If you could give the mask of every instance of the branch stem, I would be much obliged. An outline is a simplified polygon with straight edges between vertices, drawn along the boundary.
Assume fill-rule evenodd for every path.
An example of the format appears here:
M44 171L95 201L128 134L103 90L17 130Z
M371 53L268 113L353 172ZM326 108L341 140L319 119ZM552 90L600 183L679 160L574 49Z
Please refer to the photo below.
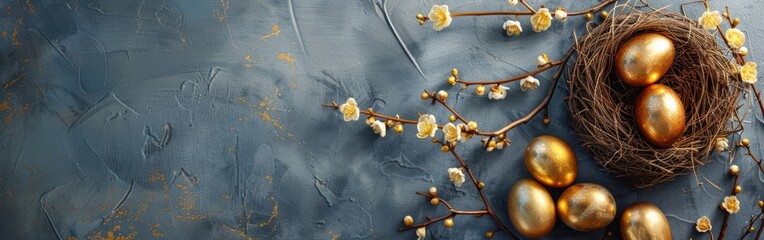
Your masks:
M455 12L451 13L451 17L478 16L487 16L506 15L523 16L532 15L538 12L534 9L524 1L520 1L529 11L479 11ZM568 12L566 16L572 16L583 15L588 13L592 13L600 10L606 6L617 1L618 0L606 0L591 8L579 11L573 12ZM553 17L555 15L555 11L551 9L550 13ZM429 16L424 16L424 20L429 20Z
M453 148L449 148L450 152L461 165L468 174L470 178L478 192L486 208L487 214L495 221L499 228L513 239L518 240L517 236L510 232L508 228L501 222L493 211L482 188L479 187L479 183L480 183L474 175L472 171L469 167L463 160L460 156Z
M505 79L501 80L487 81L465 81L457 78L457 83L461 83L465 85L482 85L501 84L519 80L523 79L529 76L535 75L550 69L563 63L563 61L556 61L548 64L531 72L524 74Z

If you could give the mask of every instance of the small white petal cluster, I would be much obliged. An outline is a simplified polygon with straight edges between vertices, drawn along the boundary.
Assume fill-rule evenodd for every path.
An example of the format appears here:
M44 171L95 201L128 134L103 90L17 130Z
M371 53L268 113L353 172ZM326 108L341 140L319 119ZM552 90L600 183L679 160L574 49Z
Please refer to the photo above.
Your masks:
M495 86L491 87L490 91L488 94L488 98L494 100L501 100L505 98L506 98L507 92L507 91L511 88L500 85Z
M461 187L462 185L465 181L465 176L461 169L457 168L449 168L448 171L450 181L452 181L456 187Z

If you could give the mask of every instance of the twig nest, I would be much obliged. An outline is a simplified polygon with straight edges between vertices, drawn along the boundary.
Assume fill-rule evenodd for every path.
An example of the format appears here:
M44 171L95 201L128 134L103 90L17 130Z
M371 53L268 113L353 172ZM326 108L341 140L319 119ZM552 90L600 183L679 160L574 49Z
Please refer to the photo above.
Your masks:
M699 27L698 23L679 14L660 11L643 13L633 9L631 13L623 13L607 18L600 26L588 25L588 34L577 43L575 61L569 72L570 96L568 100L568 107L572 115L571 125L579 136L583 146L604 169L629 180L637 187L648 187L675 179L679 175L686 174L696 166L703 165L714 146L716 137L725 137L730 131L725 123L735 113L737 98L744 86L730 68L731 60L726 57L710 32ZM642 89L629 86L620 81L614 69L616 52L622 44L631 38L646 33L660 34L673 42L676 54L671 66L657 83L668 86L678 94L683 104L686 118L686 129L671 146L659 147L649 143L641 134L635 122L634 104Z

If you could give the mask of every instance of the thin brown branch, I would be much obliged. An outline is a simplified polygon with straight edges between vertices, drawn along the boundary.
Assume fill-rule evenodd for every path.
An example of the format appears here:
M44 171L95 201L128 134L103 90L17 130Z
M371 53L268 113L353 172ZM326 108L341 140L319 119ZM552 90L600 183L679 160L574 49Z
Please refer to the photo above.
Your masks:
M428 220L428 221L423 223L405 227L399 229L399 231L403 231L411 229L416 229L421 227L425 227L438 222L441 221L451 218L457 215L458 214L454 212L450 212L449 214L433 219Z
M526 11L492 11L470 12L457 12L451 13L451 17L477 16L484 16L507 15L524 16L536 14L536 10L535 10L524 2L526 1L520 1L530 10ZM566 16L572 16L583 15L589 13L595 12L600 10L606 6L617 1L618 0L606 0L593 7L584 10L573 12L568 12ZM429 20L429 16L424 16L423 20ZM553 16L556 14L553 10L549 12Z
M535 13L536 13L536 10L532 7L524 0L519 0L519 2L527 8L530 12Z
M365 115L372 116L379 118L396 122L399 122L405 124L416 124L419 122L415 120L405 119L399 118L373 112L374 111L361 110L360 113ZM320 105L323 107L327 107L337 109L339 109L339 106L335 103L334 102L331 104L324 104ZM443 126L439 126L440 129Z
M403 231L411 229L415 229L420 227L424 227L453 217L457 215L470 215L481 216L489 213L485 210L458 210L452 207L448 202L443 199L439 197L428 194L426 193L418 192L415 194L427 197L428 199L437 198L439 203L447 207L450 213L446 215L433 219L429 219L428 221L423 223L405 227L399 229L399 231Z
M479 182L467 164L463 160L460 156L453 148L448 148L451 153L461 165L463 169L467 172L470 178L478 192L486 208L487 213L496 223L503 232L508 235L513 239L517 240L518 238L511 232L509 230L501 221L496 215L493 211L481 187L479 187Z
M755 218L753 217L751 217L751 218L748 225L744 230L744 232L740 238L740 240L744 240L747 235L751 233L752 232L748 230L754 225L757 220L761 220L762 223L760 224L764 224L764 219L762 219L762 215L764 214L764 208L762 208L760 212ZM760 232L763 226L760 226L759 230Z
M755 97L760 107L761 112L764 117L764 104L762 101L761 97L761 93L757 88L755 84L751 84L751 88L753 89L753 94Z
M505 79L501 80L483 81L465 81L461 79L456 80L457 83L461 83L465 85L484 85L501 84L519 80L526 78L526 77L535 75L550 69L563 63L562 61L556 61L548 64L536 70L520 75Z
M481 216L488 213L485 209L477 210L458 210L456 209L450 204L442 198L425 193L421 192L417 192L416 194L419 195L424 196L430 199L436 198L440 204L442 204L446 207L447 207L450 212L454 212L458 214L467 215L472 215Z
M750 156L754 162L756 162L757 165L762 173L764 173L764 167L762 164L762 160L759 159L754 156L750 148L750 146L742 146L747 150L746 155Z
M725 210L726 209L721 208L721 209L724 213L724 219L723 217L722 227L720 231L718 239L720 240L724 239L726 233L726 229L727 229L729 225L728 222L730 214L730 213ZM738 184L739 176L740 175L735 175L734 178L734 182L732 187L732 191L731 195L736 195L735 189Z
M467 124L469 120L467 120L463 117L455 110L446 103L445 100L436 97L435 92L429 92L425 90L428 94L432 100L432 104L436 103L436 102L441 104L443 106L457 118L465 124Z
M493 132L493 135L496 136L505 133L513 128L526 123L536 115L549 104L554 93L558 82L564 68L564 66L558 68L553 77L553 81L544 100L525 116L515 121L508 124L502 128ZM569 59L575 50L571 47L561 61L561 64L565 64Z
M732 55L739 65L742 66L746 64L745 57L737 52L730 44L726 36L722 31L720 26L717 26L716 28L719 35L727 47L727 49ZM754 95L757 101L760 108L762 114L764 115L764 101L762 101L760 93L755 85L756 84L750 84L752 89L753 89ZM733 24L732 18L729 12L729 8L726 6L726 13L727 13L725 17L731 27L734 27L734 22ZM707 9L708 7L707 0L703 0L704 3Z
M695 0L697 1L692 1L680 4L680 8L682 15L684 15L686 17L685 5L688 5L696 3L702 3L705 1L701 0Z

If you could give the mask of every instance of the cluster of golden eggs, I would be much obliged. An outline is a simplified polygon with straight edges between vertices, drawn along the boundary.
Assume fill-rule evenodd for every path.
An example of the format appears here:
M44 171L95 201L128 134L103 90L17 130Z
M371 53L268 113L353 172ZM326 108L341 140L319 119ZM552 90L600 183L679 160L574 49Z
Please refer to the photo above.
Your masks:
M658 147L671 147L681 136L685 129L685 112L683 104L678 94L668 86L656 82L662 79L665 73L670 69L676 54L673 42L663 35L656 33L643 33L630 38L619 47L616 53L614 62L616 74L623 83L632 87L644 87L634 102L634 112L635 122L643 137L651 144Z
M593 183L574 183L578 170L577 159L573 150L565 141L557 137L549 135L541 135L531 140L528 144L525 151L525 164L533 179L522 179L515 183L509 192L508 201L508 213L512 224L519 233L528 238L537 238L542 237L550 233L554 227L557 217L567 226L577 231L590 232L600 230L611 224L615 217L617 208L615 200L611 193L604 187ZM625 210L620 221L622 235L624 239L647 239L645 237L652 239L671 239L670 229L667 221L660 209L649 203L635 203ZM555 188L566 188L555 202L546 187Z

